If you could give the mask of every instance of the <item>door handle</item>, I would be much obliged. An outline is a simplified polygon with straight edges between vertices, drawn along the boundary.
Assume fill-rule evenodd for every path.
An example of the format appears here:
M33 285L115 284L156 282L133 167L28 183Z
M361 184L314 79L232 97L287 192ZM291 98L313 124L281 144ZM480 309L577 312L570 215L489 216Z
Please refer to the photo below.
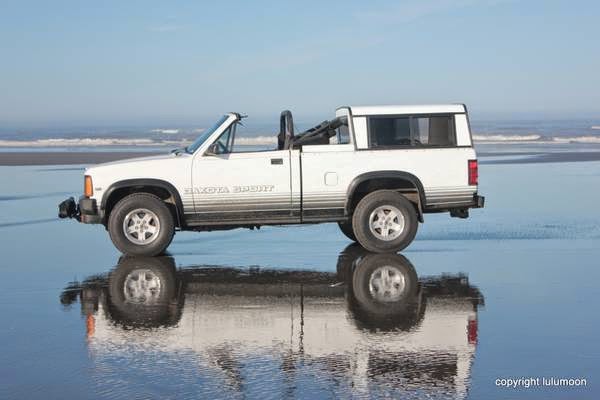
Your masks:
M282 165L283 163L283 159L281 158L271 158L271 165Z

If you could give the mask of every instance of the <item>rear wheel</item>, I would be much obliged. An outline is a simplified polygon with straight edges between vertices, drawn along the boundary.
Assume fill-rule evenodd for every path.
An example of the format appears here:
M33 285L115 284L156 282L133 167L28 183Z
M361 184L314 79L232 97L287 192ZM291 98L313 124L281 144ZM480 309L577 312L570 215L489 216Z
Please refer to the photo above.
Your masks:
M171 242L174 234L174 223L172 214L164 202L155 195L144 193L137 193L128 196L119 201L110 214L108 228L111 239L116 247L124 254L140 256L154 256L164 252Z
M339 227L343 234L352 241L356 242L358 240L357 239L354 233L352 225L352 219L350 218L349 220L343 221L338 222Z
M381 253L386 252L396 252L406 248L413 240L416 235L418 222L416 210L412 203L399 193L388 190L380 190L369 194L360 201L353 214L353 223L354 233L359 243L369 251Z
M404 257L398 254L378 254L370 253L357 260L354 269L349 287L349 307L359 328L366 328L372 331L386 331L409 330L413 328L422 320L425 309L425 305L415 269L411 263Z
M368 254L357 264L353 273L352 288L355 298L363 308L373 314L388 314L396 309L403 309L416 298L418 287L418 278L415 270L411 263L402 255L394 254Z

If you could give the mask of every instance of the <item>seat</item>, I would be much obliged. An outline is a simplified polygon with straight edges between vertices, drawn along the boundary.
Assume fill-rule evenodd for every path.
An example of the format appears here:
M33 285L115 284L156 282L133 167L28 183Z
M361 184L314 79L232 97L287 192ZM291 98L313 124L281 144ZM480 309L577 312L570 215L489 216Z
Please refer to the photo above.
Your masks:
M294 137L294 129L292 113L288 110L283 110L280 116L280 130L277 137L278 141L278 150L285 150L289 149Z

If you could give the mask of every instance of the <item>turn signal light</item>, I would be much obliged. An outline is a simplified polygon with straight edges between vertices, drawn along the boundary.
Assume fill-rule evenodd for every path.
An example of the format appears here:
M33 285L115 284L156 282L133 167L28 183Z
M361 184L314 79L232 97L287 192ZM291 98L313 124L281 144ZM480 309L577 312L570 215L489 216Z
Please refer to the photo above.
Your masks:
M84 196L89 197L90 197L93 195L93 191L92 180L91 176L85 175L84 180Z
M468 183L470 186L474 186L478 185L478 164L477 160L468 160Z

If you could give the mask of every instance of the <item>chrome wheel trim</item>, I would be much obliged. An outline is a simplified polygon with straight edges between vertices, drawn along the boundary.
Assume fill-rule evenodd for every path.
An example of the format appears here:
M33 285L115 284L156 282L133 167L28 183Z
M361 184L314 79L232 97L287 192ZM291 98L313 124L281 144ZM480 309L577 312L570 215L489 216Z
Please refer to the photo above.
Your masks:
M145 245L152 243L158 236L160 232L160 220L154 212L144 208L138 208L128 213L125 217L123 223L123 231L127 239L134 244Z
M399 300L402 296L406 289L406 279L399 269L392 266L383 266L376 269L371 275L369 279L369 291L371 295L376 301L383 302L394 302Z
M149 269L136 269L128 274L125 279L123 288L125 301L130 303L147 304L151 304L157 302L160 298L162 286L162 282L159 276Z
M372 234L378 239L384 241L392 241L399 237L403 232L405 228L405 217L399 209L390 205L384 205L379 207L378 207L372 211L369 217L369 228Z

